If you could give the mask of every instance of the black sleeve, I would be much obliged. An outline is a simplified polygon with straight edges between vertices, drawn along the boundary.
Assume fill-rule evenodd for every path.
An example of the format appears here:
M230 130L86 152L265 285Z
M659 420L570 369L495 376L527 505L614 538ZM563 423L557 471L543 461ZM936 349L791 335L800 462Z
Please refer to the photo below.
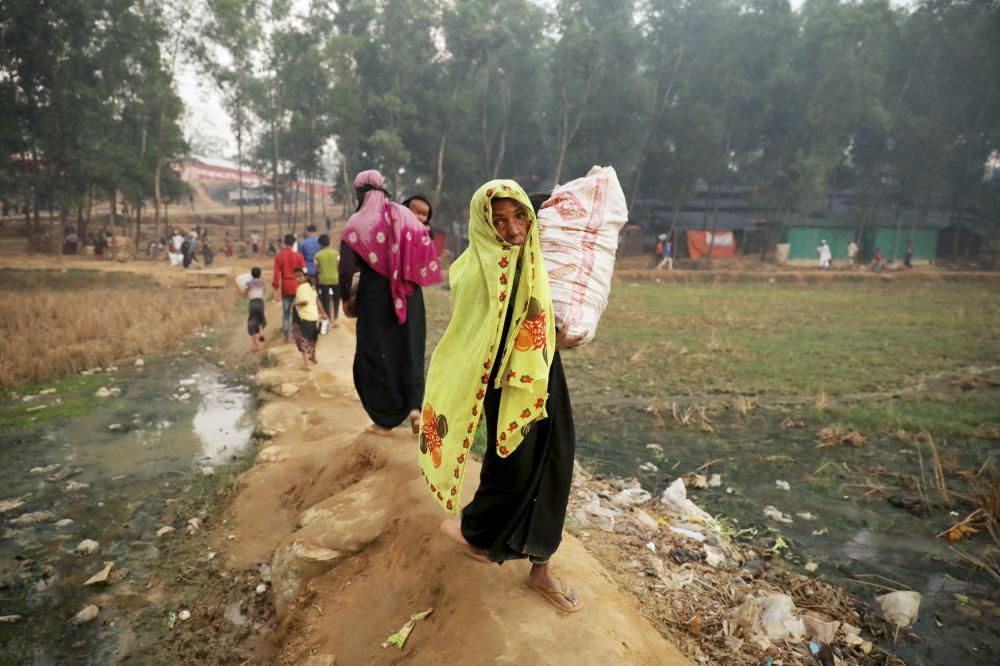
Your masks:
M341 299L344 301L350 300L352 293L352 284L354 274L360 270L359 261L356 253L345 243L341 241L339 264L338 269Z

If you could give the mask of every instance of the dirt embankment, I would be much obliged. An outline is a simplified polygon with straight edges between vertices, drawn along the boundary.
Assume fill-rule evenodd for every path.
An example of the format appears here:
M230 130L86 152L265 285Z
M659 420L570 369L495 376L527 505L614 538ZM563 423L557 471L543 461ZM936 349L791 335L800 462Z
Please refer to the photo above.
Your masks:
M216 538L230 568L244 568L262 562L271 564L273 598L280 620L280 663L311 665L393 663L405 660L417 663L688 664L687 660L642 617L597 560L569 534L553 562L559 573L574 585L587 604L582 612L567 616L557 612L523 583L529 567L525 561L486 566L463 555L437 528L444 516L427 494L416 463L412 436L400 428L389 439L362 433L368 421L354 393L351 371L354 337L346 327L333 330L319 345L320 364L307 373L297 369L299 360L292 345L281 345L268 352L276 364L257 374L265 401L259 416L259 431L271 439L260 451L255 466L241 477L239 493L228 509L226 530ZM413 614L430 608L435 612L417 624L403 651L380 645ZM478 464L469 468L470 482L478 478Z

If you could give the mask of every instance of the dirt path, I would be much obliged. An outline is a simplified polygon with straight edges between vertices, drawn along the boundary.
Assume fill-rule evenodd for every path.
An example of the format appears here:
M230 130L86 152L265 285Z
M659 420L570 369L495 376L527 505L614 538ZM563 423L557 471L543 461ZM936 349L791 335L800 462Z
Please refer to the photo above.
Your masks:
M362 433L368 421L356 398L351 371L354 347L353 332L345 325L320 341L318 366L308 373L298 369L299 360L292 345L278 345L268 352L275 365L257 373L265 402L260 412L258 430L272 438L259 452L255 466L240 478L240 489L226 514L227 524L217 536L217 547L231 569L270 562L273 599L281 621L281 663L310 665L393 663L513 663L688 664L687 660L635 610L632 600L619 592L607 571L569 534L553 563L581 593L587 608L572 616L561 615L523 584L529 565L517 561L501 567L481 564L464 556L436 529L444 515L428 497L416 463L412 436L400 428L389 439ZM430 608L434 614L418 623L403 652L380 645L414 613ZM472 494L480 467L474 463L469 470Z

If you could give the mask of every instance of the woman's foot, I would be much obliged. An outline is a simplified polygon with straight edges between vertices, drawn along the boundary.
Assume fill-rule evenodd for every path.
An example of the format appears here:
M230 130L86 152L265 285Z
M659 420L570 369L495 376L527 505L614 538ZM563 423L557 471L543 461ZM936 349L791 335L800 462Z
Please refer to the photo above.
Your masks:
M418 410L415 409L410 412L408 417L410 421L413 434L419 434L420 429L421 415Z
M446 534L451 539L460 545L464 554L477 561L488 564L491 562L485 553L474 547L465 539L461 532L460 520L450 518L444 520L440 525L440 530Z
M533 564L527 580L528 586L539 593L551 604L561 611L568 613L575 613L583 607L582 601L573 588L567 585L551 573L548 562L543 564Z

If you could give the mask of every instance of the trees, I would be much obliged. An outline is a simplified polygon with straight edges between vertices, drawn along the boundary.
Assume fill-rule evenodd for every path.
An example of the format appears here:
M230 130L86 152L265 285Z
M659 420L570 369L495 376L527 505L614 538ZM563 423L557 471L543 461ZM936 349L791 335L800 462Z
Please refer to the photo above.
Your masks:
M155 195L157 167L176 159L184 150L178 126L181 107L171 87L173 80L162 59L162 44L165 40L164 18L156 6L125 0L75 1L39 4L17 1L4 4L0 20L0 80L3 84L4 112L8 117L0 142L1 195L6 200L16 200L29 210L34 231L39 232L41 208L58 209L63 225L74 210L81 228L85 225L84 209L101 194L116 203L119 192L136 201ZM113 224L117 205L111 205Z
M201 6L182 0L160 6L128 0L71 1L38 6L17 0L0 5L0 196L28 204L33 227L45 206L74 207L79 218L93 198L152 199L156 229L167 166L184 148L178 123L182 110L172 88L177 51L195 51L223 90L236 137L236 160L268 175L274 186L276 220L292 228L300 218L314 220L316 201L308 185L305 207L292 183L335 178L346 202L355 172L379 167L396 193L425 190L443 216L462 219L469 192L484 179L512 175L532 190L578 175L595 163L616 165L637 217L646 214L634 202L657 200L676 210L701 182L711 203L726 188L738 187L777 219L815 209L832 188L851 188L861 225L870 224L887 209L948 207L954 220L983 215L996 197L983 184L987 162L997 154L1000 131L1000 22L998 4L971 0L924 0L902 10L886 0L808 0L795 12L786 0L563 0L553 4L524 0L310 0L210 0L204 17L192 18ZM337 173L325 173L323 157L337 147ZM194 46L182 39L188 23L197 26ZM710 206L703 223L709 229L716 218Z

